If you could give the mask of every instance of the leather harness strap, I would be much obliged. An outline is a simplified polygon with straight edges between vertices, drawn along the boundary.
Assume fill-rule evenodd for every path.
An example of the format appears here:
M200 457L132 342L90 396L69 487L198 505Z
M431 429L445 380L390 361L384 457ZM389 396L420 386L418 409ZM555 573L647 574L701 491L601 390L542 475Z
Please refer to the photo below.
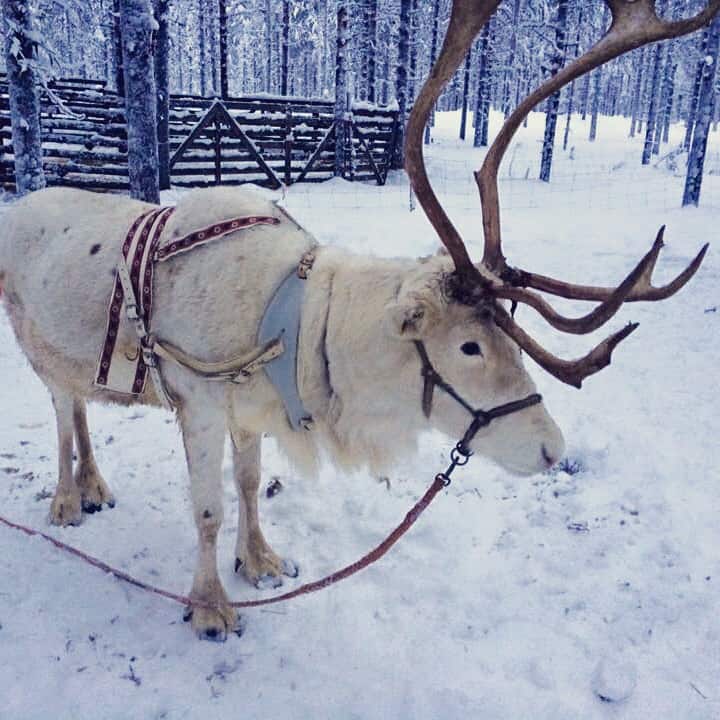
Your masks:
M194 231L160 247L162 233L165 225L174 211L172 207L149 209L133 223L125 239L121 258L116 269L116 279L110 304L108 325L96 375L96 385L120 392L126 391L120 377L129 377L132 381L132 387L127 386L127 392L138 394L144 390L146 374L150 375L158 398L167 409L175 409L176 403L163 382L158 363L158 358L169 360L207 379L242 383L267 363L282 355L284 348L281 338L274 338L245 354L220 363L208 363L195 359L169 343L159 340L150 332L154 267L156 263L165 261L237 231L257 225L278 225L282 220L271 216L247 216L231 218ZM120 327L120 309L124 303L126 318L137 333L139 348L134 360L117 352L115 347ZM304 274L311 265L304 255L301 264ZM117 363L124 369L124 373L112 373Z

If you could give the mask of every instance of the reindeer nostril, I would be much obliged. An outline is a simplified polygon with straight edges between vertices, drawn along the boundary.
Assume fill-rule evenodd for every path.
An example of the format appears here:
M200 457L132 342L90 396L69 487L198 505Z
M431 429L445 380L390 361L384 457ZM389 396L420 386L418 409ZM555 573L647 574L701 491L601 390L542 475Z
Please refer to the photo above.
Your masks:
M549 467L551 467L556 463L556 459L549 453L545 445L543 443L541 446L541 451L543 458Z

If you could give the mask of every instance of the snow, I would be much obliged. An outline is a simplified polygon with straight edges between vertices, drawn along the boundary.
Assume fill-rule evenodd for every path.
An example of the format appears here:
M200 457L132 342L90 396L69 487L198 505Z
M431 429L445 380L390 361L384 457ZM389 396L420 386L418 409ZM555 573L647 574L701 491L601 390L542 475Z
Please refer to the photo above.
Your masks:
M406 536L380 563L328 590L285 604L245 612L246 632L219 645L197 641L182 620L182 608L113 579L37 540L0 526L0 716L4 720L47 718L260 718L457 719L710 720L720 716L720 560L720 448L717 438L720 252L712 247L699 274L678 296L661 304L631 304L610 325L640 320L640 329L617 350L613 364L576 391L531 367L547 403L567 436L567 454L559 470L529 479L517 479L475 457ZM536 179L544 117L536 114L509 152L500 183L506 251L512 260L539 272L600 284L618 280L649 247L660 223L669 226L657 273L661 281L676 274L704 242L715 239L720 206L718 135L711 134L700 208L679 209L683 180L660 166L640 167L642 139L627 140L627 121L600 118L598 140L587 144L588 125L573 117L570 152L556 151L550 185ZM148 581L184 594L191 583L195 544L180 437L171 415L151 409L91 407L90 419L98 463L119 501L115 509L84 517L83 526L61 530L44 525L55 480L55 429L49 397L16 346L4 315L0 314L0 514L46 531ZM432 435L383 482L364 473L350 477L325 466L318 478L300 479L268 438L263 445L263 487L278 477L283 490L261 500L262 521L271 544L300 565L300 578L285 581L285 589L321 577L365 553L396 525L446 462L452 439ZM421 211L408 212L408 184L394 172L385 188L341 181L289 187L284 204L320 241L384 255L433 253L438 244ZM471 173L484 153L456 140L458 114L438 114L428 164L438 190L476 258L481 255L479 206ZM220 570L233 598L267 596L233 575L235 516L229 453L225 463L226 519L219 541ZM559 335L525 308L517 318L532 334L562 356L577 356L596 339ZM683 127L672 127L672 142L682 140ZM577 302L557 305L572 312Z

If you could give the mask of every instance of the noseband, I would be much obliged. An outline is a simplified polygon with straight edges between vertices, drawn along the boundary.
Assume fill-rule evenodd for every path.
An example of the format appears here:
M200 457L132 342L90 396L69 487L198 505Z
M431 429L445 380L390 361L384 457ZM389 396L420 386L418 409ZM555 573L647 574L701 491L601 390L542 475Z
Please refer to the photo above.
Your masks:
M494 419L514 413L542 402L542 395L535 393L522 399L503 404L487 410L475 409L448 383L444 380L432 365L423 342L415 339L414 343L420 357L422 367L421 372L424 382L422 397L422 406L423 412L427 418L431 416L434 390L437 386L464 408L473 418L462 438L456 445L451 454L451 464L447 471L438 475L447 485L450 481L450 475L455 467L465 465L472 454L468 446L480 429L489 425Z

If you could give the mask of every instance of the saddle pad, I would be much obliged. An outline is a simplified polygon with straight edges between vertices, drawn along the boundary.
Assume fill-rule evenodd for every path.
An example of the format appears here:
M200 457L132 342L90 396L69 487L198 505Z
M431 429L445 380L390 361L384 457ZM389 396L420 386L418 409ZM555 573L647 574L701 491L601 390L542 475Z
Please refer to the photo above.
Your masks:
M129 230L122 247L122 260L128 269L137 305L136 310L145 327L146 332L150 332L153 290L154 263L164 261L241 229L260 224L278 224L280 220L274 217L254 216L234 218L201 228L174 240L166 247L159 249L164 227L174 211L174 207L152 208L136 219ZM144 391L148 373L148 368L143 359L140 344L134 325L127 317L127 301L117 270L108 307L108 317L104 342L100 353L94 382L99 387L124 394L138 394ZM122 348L117 346L118 336L133 337L133 346L129 349L126 343Z

